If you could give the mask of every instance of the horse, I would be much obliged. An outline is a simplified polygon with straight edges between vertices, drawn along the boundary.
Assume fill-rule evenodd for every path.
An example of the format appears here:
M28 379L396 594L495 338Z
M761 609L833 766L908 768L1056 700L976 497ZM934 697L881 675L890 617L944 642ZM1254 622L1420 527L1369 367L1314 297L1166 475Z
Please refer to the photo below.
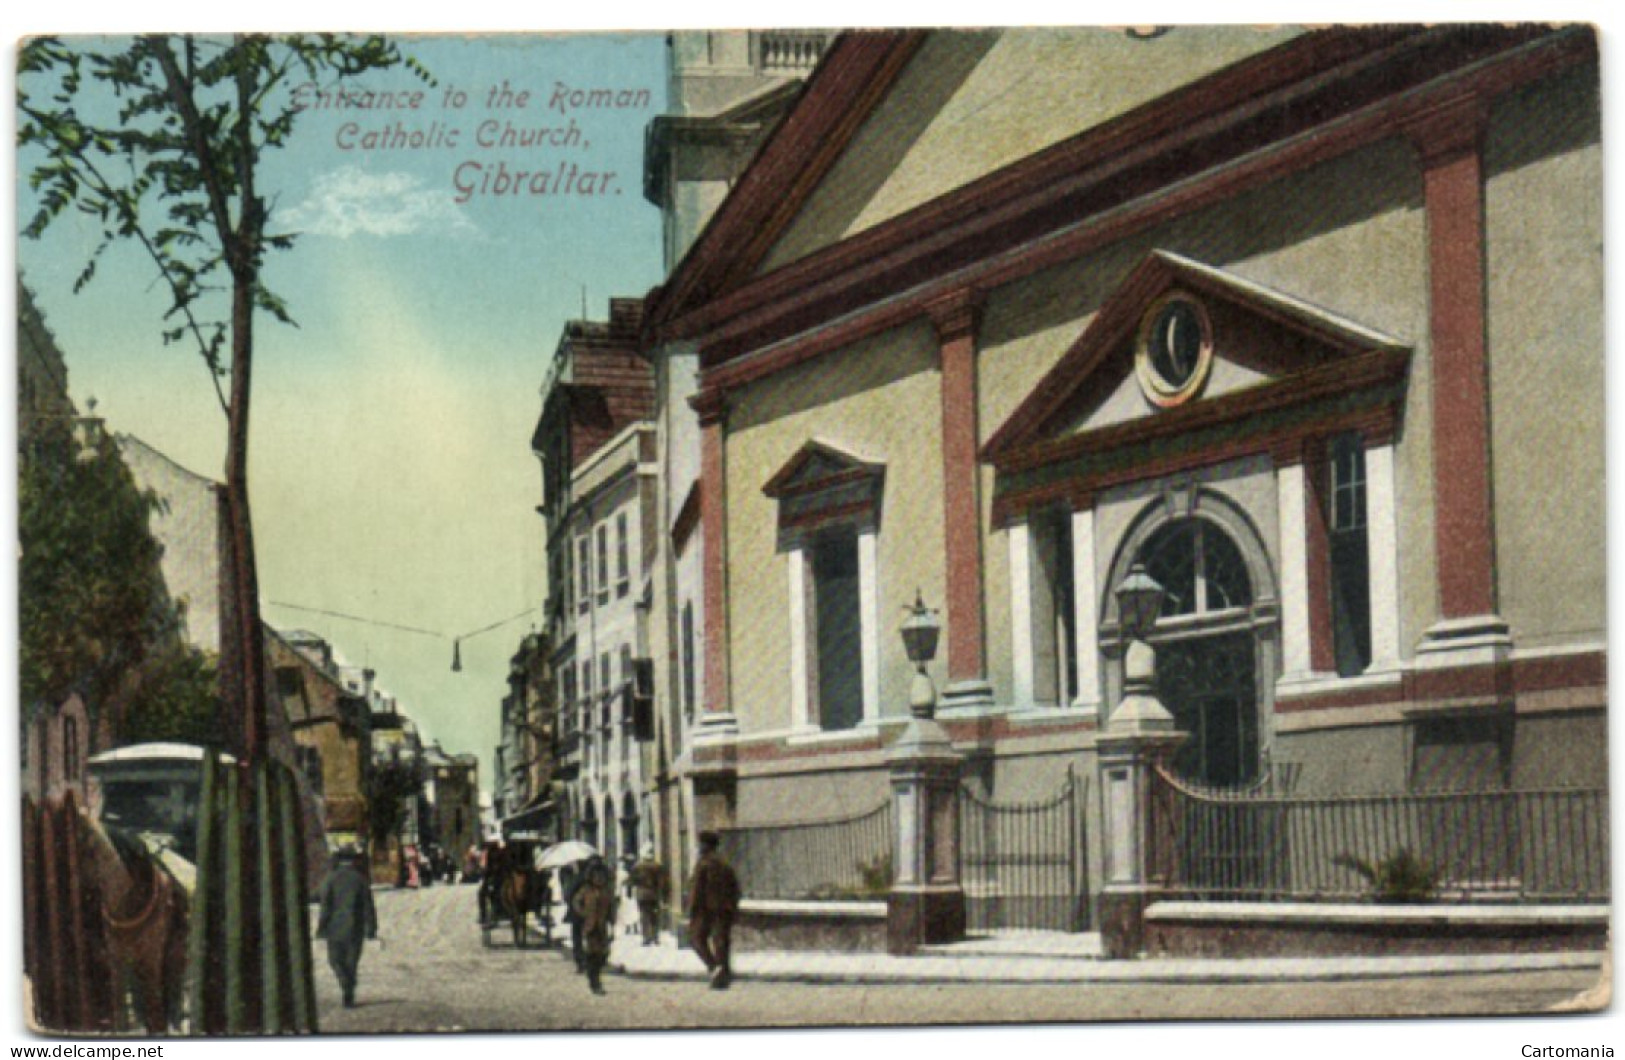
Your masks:
M138 837L80 814L78 824L86 876L97 896L107 933L107 949L115 984L131 989L137 1015L150 1034L163 1034L181 1019L186 973L189 901L183 886L166 870Z
M512 927L515 947L522 949L528 945L529 918L534 914L544 924L547 945L551 944L552 922L546 911L550 901L550 873L533 868L526 848L515 846L499 848L502 854L489 857L486 869L489 889L482 880L482 924L486 944L490 945L490 933L499 919L506 919ZM489 910L485 909L486 904L495 907Z

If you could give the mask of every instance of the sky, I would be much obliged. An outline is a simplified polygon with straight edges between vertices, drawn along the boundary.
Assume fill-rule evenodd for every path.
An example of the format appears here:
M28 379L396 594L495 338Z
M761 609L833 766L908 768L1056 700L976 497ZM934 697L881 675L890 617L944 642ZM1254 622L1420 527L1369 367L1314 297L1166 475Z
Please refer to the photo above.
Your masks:
M416 109L380 110L317 104L311 91L287 149L266 154L259 185L272 204L272 229L301 233L292 250L272 252L264 277L290 306L297 328L261 315L256 326L249 474L264 615L275 628L317 631L350 662L375 668L378 680L446 751L480 753L482 786L489 790L509 657L540 616L545 590L539 466L528 445L540 408L540 385L566 319L605 318L610 295L641 295L659 280L659 213L641 194L642 130L665 105L664 44L662 35L406 37L401 43L435 78L426 86L404 69L366 74L350 84L355 91L419 95ZM167 300L149 260L133 245L117 246L78 295L71 288L99 232L67 213L39 240L19 241L18 263L67 359L72 396L82 411L93 396L111 431L135 435L199 475L222 477L225 421L196 347L162 341ZM504 174L544 172L549 192L497 195ZM529 610L533 613L462 644L462 673L450 671L454 638ZM19 182L19 225L31 216L35 197ZM502 146L507 128L537 145ZM387 625L340 620L312 611L340 612ZM594 106L593 89L610 89L609 106ZM39 156L20 151L19 174Z

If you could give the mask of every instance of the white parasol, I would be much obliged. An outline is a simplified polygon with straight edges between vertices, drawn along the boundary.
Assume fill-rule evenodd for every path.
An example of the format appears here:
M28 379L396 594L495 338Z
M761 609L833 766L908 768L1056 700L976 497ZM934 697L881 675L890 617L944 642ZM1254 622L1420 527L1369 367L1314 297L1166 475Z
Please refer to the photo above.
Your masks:
M537 867L542 870L549 870L589 859L598 855L599 851L585 842L570 840L553 845L544 851Z

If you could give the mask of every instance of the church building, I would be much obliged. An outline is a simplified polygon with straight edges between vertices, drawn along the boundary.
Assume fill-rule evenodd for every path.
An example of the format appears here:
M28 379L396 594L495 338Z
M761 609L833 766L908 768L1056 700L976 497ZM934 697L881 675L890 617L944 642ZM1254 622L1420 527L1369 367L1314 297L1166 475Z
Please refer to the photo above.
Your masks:
M888 799L886 747L908 716L912 667L897 630L917 596L941 616L937 716L968 763L968 781L990 798L1037 798L1096 768L1096 743L1123 694L1126 641L1115 590L1139 567L1165 592L1153 630L1158 695L1186 737L1172 766L1193 787L1346 794L1606 784L1603 284L1599 78L1595 36L1588 27L1439 25L1434 27L1041 29L858 32L839 37L669 279L646 301L645 342L697 350L697 514L705 635L690 780L702 825L740 827L850 817Z

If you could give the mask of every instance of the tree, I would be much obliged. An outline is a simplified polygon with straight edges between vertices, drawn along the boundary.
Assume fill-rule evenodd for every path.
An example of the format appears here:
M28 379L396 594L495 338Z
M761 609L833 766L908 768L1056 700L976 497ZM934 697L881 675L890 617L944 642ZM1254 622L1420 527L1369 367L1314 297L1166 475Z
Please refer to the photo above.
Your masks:
M381 37L239 35L213 38L151 36L110 41L40 38L25 42L18 64L19 143L25 155L43 158L26 171L42 202L23 232L36 238L71 207L100 225L101 237L74 285L89 283L104 252L115 243L135 243L149 257L169 295L162 338L194 343L209 372L226 419L224 559L219 728L239 758L229 769L206 760L199 857L195 902L206 912L193 917L187 946L193 1029L201 1033L310 1031L316 1023L303 886L296 872L300 827L291 775L268 754L268 696L247 476L255 314L292 324L288 308L261 280L267 253L292 247L293 235L270 230L270 209L256 182L263 155L286 145L300 111L288 82L293 76L320 85L403 64L427 81L427 74Z
M23 419L18 488L20 667L24 721L79 692L96 724L105 724L117 743L167 739L206 744L216 741L217 726L212 663L183 639L183 611L169 597L160 566L162 547L150 533L148 518L159 502L152 494L140 492L113 444L103 438L89 454L81 453L67 423L60 418Z
M409 800L416 800L424 786L416 760L393 757L377 763L372 770L367 792L369 835L375 849L386 848L390 837L396 837L406 819Z
M20 662L23 705L26 713L57 704L79 691L93 710L116 694L121 676L139 663L169 621L159 563L161 548L149 533L147 519L154 500L141 494L109 445L101 445L92 459L78 460L69 426L59 419L35 423L22 440L18 483Z
M23 233L36 238L71 207L100 223L102 236L78 277L76 291L93 278L101 255L115 242L134 241L149 257L171 297L162 335L166 342L192 341L206 364L228 423L225 469L227 587L222 641L221 692L233 715L221 720L246 759L266 753L266 687L247 475L255 312L292 324L288 308L260 279L267 251L291 248L294 235L270 231L270 209L255 180L262 155L287 144L300 110L287 86L294 75L321 84L402 65L427 81L427 72L382 37L236 35L217 38L148 36L111 42L36 38L23 45L18 68L19 144L44 154L28 175L42 202Z

